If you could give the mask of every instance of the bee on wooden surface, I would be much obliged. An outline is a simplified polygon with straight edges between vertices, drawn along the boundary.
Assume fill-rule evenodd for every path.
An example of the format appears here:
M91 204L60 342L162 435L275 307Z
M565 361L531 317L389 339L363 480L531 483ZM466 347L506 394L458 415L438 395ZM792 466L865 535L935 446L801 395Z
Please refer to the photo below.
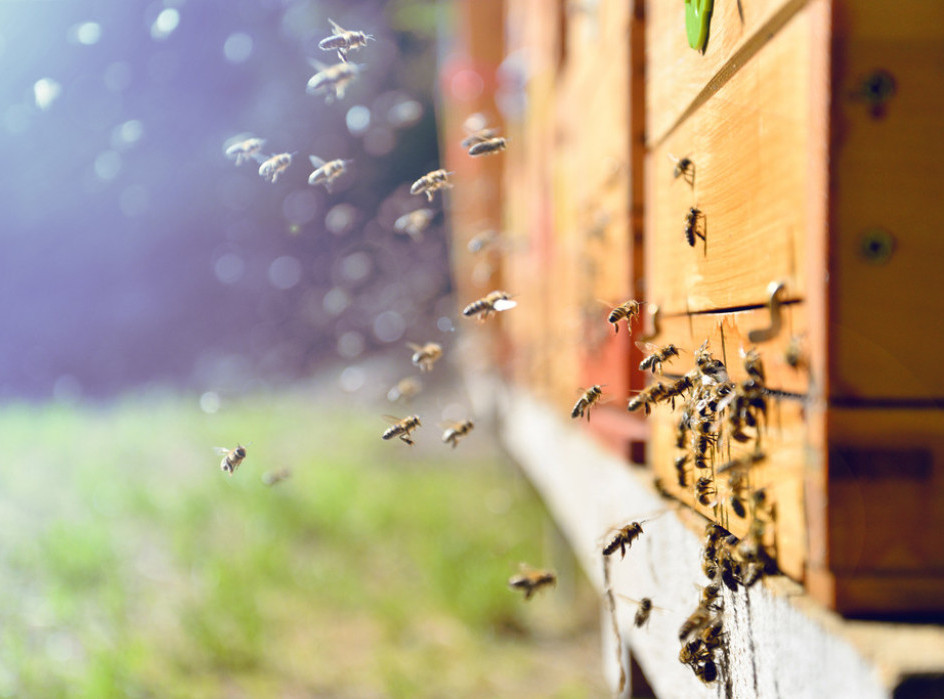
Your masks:
M632 543L644 533L640 522L632 522L629 524L616 530L614 537L605 545L602 551L604 556L610 556L618 550L621 552L621 559L625 556L626 549L631 547Z
M258 160L262 157L261 150L265 143L264 139L253 137L249 137L231 144L226 148L225 153L226 157L234 159L237 166L252 159Z
M728 501L730 508L738 518L745 519L747 515L747 489L748 487L746 474L742 471L733 471L729 477L728 486L730 491L730 495Z
M420 418L416 415L412 415L402 419L392 416L384 416L384 418L394 423L382 433L382 439L387 440L397 437L406 444L413 446L414 442L411 437L411 433L418 427L421 426Z
M790 339L788 344L784 351L784 360L790 368L797 369L804 368L807 364L803 347L803 341L801 337L794 335Z
M611 310L607 318L608 322L614 326L614 332L618 334L619 325L619 321L625 319L628 332L632 322L639 315L641 304L635 300L629 300Z
M695 247L696 238L705 238L704 232L699 230L698 225L699 220L704 220L704 215L702 211L695 207L690 207L684 219L685 226L684 227L685 238L690 247Z
M762 361L756 349L753 348L745 352L742 348L740 351L742 358L745 371L751 379L761 386L765 385L765 373Z
M442 436L442 441L450 445L455 449L460 439L468 435L474 427L473 420L466 420L462 422L451 423L445 430Z
M686 436L691 429L692 420L691 405L686 405L676 425L676 433L675 431L676 440L675 445L677 449L682 449L686 447Z
M695 483L695 492L697 501L704 506L709 506L711 502L710 496L715 494L716 492L712 479L709 477L699 477Z
M420 208L403 215L397 218L394 224L394 230L399 233L409 235L412 240L417 241L422 240L422 235L429 226L435 216L435 211L427 208Z
M350 85L359 75L361 68L358 64L344 61L330 66L325 65L317 61L312 61L318 71L308 81L306 91L313 95L324 95L327 104L344 98L347 89Z
M224 447L215 447L214 449L217 454L223 455L220 465L222 471L226 472L230 475L234 475L233 474L247 456L247 449L238 443L235 448L231 449Z
M722 361L715 358L708 349L708 340L706 340L696 352L695 358L696 366L703 378L703 384L717 384L727 382L729 379L726 367Z
M335 22L329 18L328 20L331 25L332 31L332 35L324 39L319 42L319 48L325 51L337 50L339 58L343 61L347 61L347 52L365 46L369 40L374 40L373 36L362 31L346 30L341 27Z
M471 156L478 156L497 153L506 150L507 146L507 139L503 137L494 137L475 143L469 148L468 153Z
M262 162L258 171L259 175L270 182L275 183L280 175L292 164L292 153L281 153L270 157Z
M330 193L332 190L334 181L345 173L349 165L355 161L351 160L337 159L327 162L311 154L309 158L312 165L315 169L310 175L308 181L309 185L317 186L315 185L323 184Z
M430 342L423 345L418 345L414 343L406 343L413 350L413 354L411 358L412 363L419 368L423 372L431 371L435 362L443 356L443 347L439 344L434 342Z
M717 469L717 473L720 474L731 472L744 471L749 470L752 466L766 458L764 451L756 451L749 454L735 458L721 465Z
M738 561L733 558L727 546L723 546L720 551L718 562L720 566L720 574L721 580L726 587L733 592L737 592L737 588L741 575L741 567Z
M410 376L402 379L388 391L387 397L390 402L404 401L408 401L416 395L422 390L422 383L415 377Z
M594 385L586 389L577 401L572 410L571 417L575 419L585 415L589 423L590 418L590 410L591 406L601 399L603 394L601 385Z
M271 487L287 479L291 476L291 469L287 468L284 468L266 472L262 475L261 479L264 485Z
M711 610L717 611L718 599L721 593L720 585L717 583L711 583L702 588L700 603L700 605Z
M682 176L688 184L694 186L695 168L695 163L688 157L676 158L670 154L669 156L675 163L673 170L673 178L677 179Z
M717 680L718 676L718 670L716 662L712 658L708 658L701 663L693 667L696 675L704 684L710 684Z
M467 317L480 316L483 320L488 317L491 313L500 312L514 308L517 304L506 291L495 290L485 296L471 303L464 308L463 315Z
M684 643L689 639L698 634L702 629L708 625L714 616L712 612L707 606L699 605L683 623L679 629L679 640Z
M687 453L678 457L674 460L674 467L676 472L677 482L679 486L684 488L688 486L688 477L687 464L690 457Z
M693 464L696 469L705 469L709 467L708 458L712 449L716 442L716 436L711 434L702 434L692 433L692 448Z
M685 392L691 390L695 387L695 381L697 377L697 371L691 371L681 377L667 387L665 400L669 400L673 411L675 407L675 399L683 397Z
M679 356L679 348L672 343L663 347L656 346L648 343L636 343L640 349L649 353L640 363L639 367L640 371L644 371L651 370L653 374L662 374L662 364L674 357Z
M519 589L524 591L524 598L526 601L530 599L536 591L546 587L552 587L556 585L557 577L553 571L532 569L522 563L520 573L511 577L508 582L509 587L513 589Z
M448 176L452 174L444 169L439 169L430 172L420 178L413 183L410 190L411 194L415 195L423 193L426 194L428 201L432 201L434 192L443 189L453 188Z
M477 112L467 117L462 126L467 135L465 139L461 142L461 146L466 149L470 149L476 145L487 141L496 137L497 133L496 129L487 127L487 119L484 114Z

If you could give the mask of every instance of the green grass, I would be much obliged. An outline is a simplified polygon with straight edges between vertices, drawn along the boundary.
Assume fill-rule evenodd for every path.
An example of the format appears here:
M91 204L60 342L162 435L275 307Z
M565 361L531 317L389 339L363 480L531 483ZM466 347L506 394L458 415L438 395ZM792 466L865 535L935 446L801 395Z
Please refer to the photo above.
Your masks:
M478 432L453 452L440 443L435 428L424 428L414 449L378 439L384 425L371 413L321 404L299 393L228 402L218 414L202 414L193 396L130 399L103 407L9 406L0 412L5 459L0 478L0 697L582 697L599 696L596 602L586 585L563 586L524 605L504 584L521 560L569 569L571 560L547 560L548 519L534 493ZM250 443L247 459L232 478L222 473L211 447L232 445ZM270 489L259 480L263 471L287 466L294 472L290 479Z

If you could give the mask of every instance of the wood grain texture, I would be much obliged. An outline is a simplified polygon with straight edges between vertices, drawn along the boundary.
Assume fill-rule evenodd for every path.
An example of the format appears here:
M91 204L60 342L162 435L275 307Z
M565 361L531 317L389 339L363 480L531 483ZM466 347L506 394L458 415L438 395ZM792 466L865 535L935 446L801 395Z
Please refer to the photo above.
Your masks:
M845 3L838 15L833 101L836 134L833 143L832 255L829 261L831 283L830 366L829 397L856 401L944 399L944 361L944 332L939 328L944 309L940 280L944 246L938 215L944 178L944 142L941 119L944 101L944 4L913 0L895 4ZM877 70L885 71L895 81L895 93L878 107L862 95L862 85ZM889 233L895 247L887 259L870 259L864 246L876 228Z
M811 98L810 61L812 36L810 8L798 13L756 56L649 155L647 162L646 236L645 241L647 298L671 314L765 304L767 285L772 281L786 282L786 298L799 299L807 294L804 246L807 233L807 181L810 165L807 154L810 143ZM691 248L684 237L685 217L692 205L704 213L698 229L705 235ZM673 175L673 157L689 156L695 165L694 186Z
M804 4L803 0L747 0L715 2L708 42L703 55L689 47L685 29L685 8L683 2L667 2L663 0L647 0L646 7L647 92L646 96L647 144L658 144L700 96L710 92L712 81L720 82L729 74L751 60L752 54Z

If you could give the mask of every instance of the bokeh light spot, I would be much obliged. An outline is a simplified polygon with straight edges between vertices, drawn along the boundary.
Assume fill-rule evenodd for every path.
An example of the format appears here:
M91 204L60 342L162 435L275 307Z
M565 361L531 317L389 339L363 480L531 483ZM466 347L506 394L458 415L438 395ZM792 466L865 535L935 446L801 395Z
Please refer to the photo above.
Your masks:
M111 145L113 149L120 150L128 147L138 142L143 135L143 125L141 121L134 119L125 122L117 126L112 130L111 139Z
M101 25L96 22L89 21L74 25L69 29L68 36L70 42L90 46L99 42L102 32Z
M470 101L479 97L482 93L484 89L484 82L482 78L476 71L469 69L464 69L456 72L453 76L450 82L450 89L453 95L457 100L464 101Z
M340 272L343 278L348 281L355 282L363 280L370 273L372 266L371 258L366 252L355 252L343 258L340 263Z
M349 331L340 335L337 341L337 351L340 356L347 359L352 359L362 354L365 348L365 341L362 334L355 331Z
M225 284L234 284L242 278L245 268L245 264L242 258L234 253L226 253L218 258L213 267L216 278L221 282Z
M116 151L109 150L101 153L96 157L94 164L94 169L97 176L104 181L109 181L114 179L120 171L122 163L120 155Z
M200 409L207 414L214 414L219 411L221 403L219 395L214 391L207 391L200 396L199 403Z
M271 284L277 288L284 290L290 289L298 284L301 278L302 268L301 262L297 258L290 256L282 256L277 258L270 264L268 272L268 277Z
M334 287L327 292L323 299L323 306L326 312L333 316L337 316L341 313L349 306L351 301L349 296L346 291L338 287Z
M360 105L354 105L346 112L346 124L349 131L352 135L359 135L368 129L370 125L371 117L370 111L367 107Z
M366 371L362 368L358 366L349 366L342 371L339 380L339 384L342 389L347 392L354 392L363 387L366 381L367 375Z
M378 340L388 343L397 341L402 338L406 328L406 322L402 315L398 312L393 310L389 310L381 313L376 316L373 323L373 331Z
M409 99L400 102L391 107L388 111L387 118L388 122L395 128L403 128L411 126L419 121L423 113L422 105L416 100Z
M40 110L47 110L60 95L62 88L58 82L50 78L43 78L34 83L34 97L36 105Z
M180 20L180 15L178 10L174 8L164 8L158 15L151 27L151 36L156 40L162 40L167 38L177 27Z
M320 201L319 197L319 193L311 189L305 189L291 192L284 198L282 208L285 217L289 223L300 225L310 222L317 215Z
M329 231L336 235L342 235L350 231L356 219L357 209L353 206L347 203L344 203L333 206L328 212L325 219L325 224Z
M241 32L237 32L228 36L224 43L223 50L224 56L226 60L232 63L241 63L247 60L251 55L253 48L253 40L249 35Z

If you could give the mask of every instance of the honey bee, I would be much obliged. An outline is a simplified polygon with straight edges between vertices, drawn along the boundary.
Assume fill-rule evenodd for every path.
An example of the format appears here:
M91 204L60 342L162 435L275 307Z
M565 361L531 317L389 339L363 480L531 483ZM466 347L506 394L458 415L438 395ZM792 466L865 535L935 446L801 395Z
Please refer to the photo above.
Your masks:
M351 160L337 159L326 162L314 155L310 155L309 159L312 165L315 169L310 175L308 181L309 185L316 185L323 184L330 193L332 190L334 181L346 172L348 166L355 161Z
M726 546L721 548L719 560L721 580L726 587L733 592L737 592L737 588L741 575L741 565L735 560Z
M717 680L718 674L717 665L713 658L709 657L701 663L694 666L693 669L697 677L705 684L710 684Z
M467 249L474 254L491 248L500 242L500 234L493 230L487 230L472 237L467 244Z
M696 237L704 239L705 235L703 231L699 231L698 226L699 219L704 220L704 215L701 210L691 206L684 219L685 224L684 231L686 240L690 247L695 247Z
M724 463L717 468L717 473L721 474L729 472L746 471L755 464L765 459L766 456L764 452L758 450L747 455L736 458Z
M574 406L571 415L574 419L582 417L586 415L588 423L590 419L590 409L593 404L600 400L602 396L602 389L601 385L593 385L583 393Z
M689 459L689 454L685 454L675 459L674 465L676 472L677 480L679 487L687 487L688 483L687 463Z
M614 327L614 332L618 334L619 324L619 320L626 319L627 329L629 331L631 323L639 315L641 304L635 300L629 300L611 310L607 319Z
M382 433L382 439L387 440L397 437L406 444L413 446L414 442L411 437L411 432L421 425L420 419L417 415L412 415L402 419L391 416L383 416L394 423Z
M436 214L432 209L424 208L415 210L403 215L396 219L394 226L395 231L408 235L415 241L422 241L422 234L428 227Z
M701 505L708 506L711 504L710 496L717 493L711 478L702 476L695 483L695 490L696 498Z
M325 51L337 50L339 58L343 61L347 62L347 52L365 46L369 40L374 40L373 36L362 31L345 30L335 22L329 18L328 20L331 25L332 31L332 35L324 39L319 42L319 48Z
M463 148L467 149L496 137L497 130L486 126L487 121L485 115L477 112L467 117L462 126L467 135L465 139L460 143Z
M289 478L291 475L291 469L287 468L283 468L275 471L268 471L261 476L263 484L270 487Z
M261 163L258 171L259 175L270 182L275 183L280 175L292 164L292 153L281 153L270 157Z
M635 396L629 399L627 410L633 412L643 407L647 416L651 413L651 406L661 400L666 394L668 389L665 384L659 382L642 390Z
M235 448L231 449L223 447L214 447L217 454L224 455L220 464L221 470L233 476L233 474L247 456L247 452L246 448L239 444Z
M494 137L472 144L467 153L471 156L477 156L497 153L506 150L507 146L507 139L503 137Z
M358 77L361 67L357 64L345 61L329 66L323 64L317 61L312 61L318 71L308 80L306 91L311 95L325 95L325 101L330 104L335 100L343 99L350 84Z
M741 471L733 471L730 476L728 483L730 494L728 501L731 509L738 518L745 519L747 515L746 502L747 481L745 472Z
M797 336L792 336L789 341L788 345L784 351L784 359L788 366L794 369L801 369L806 365L806 361L803 348L802 339Z
M744 368L750 379L754 381L761 386L765 386L765 373L762 361L756 350L753 348L746 352L741 348L741 354Z
M552 587L556 585L557 577L553 571L532 569L522 563L520 573L511 577L508 582L510 589L520 589L524 591L524 598L526 601L530 599L536 591L546 587Z
M387 397L390 402L404 401L408 401L422 390L422 383L415 377L405 377L388 391Z
M489 316L492 312L500 312L514 308L517 304L506 291L495 290L485 296L471 303L464 308L463 315L469 317L480 315L483 320Z
M692 444L693 464L696 469L705 469L709 467L708 460L709 452L714 445L717 438L711 434L706 434L692 433Z
M679 356L679 348L672 344L660 347L646 343L637 343L639 349L650 352L641 362L639 366L640 371L644 371L651 370L653 374L662 374L662 364L672 358Z
M434 192L438 190L452 188L453 186L449 179L449 175L454 174L442 169L438 169L423 176L414 182L411 187L410 193L414 195L424 193L426 194L428 201L432 201Z
M708 625L713 617L712 611L706 606L700 604L688 618L683 623L679 630L679 640L683 642L697 634Z
M618 549L621 553L621 559L625 556L626 549L631 547L632 543L644 533L640 522L632 522L629 524L616 530L615 536L605 545L602 551L604 556L610 556Z
M683 396L685 392L695 388L695 381L697 377L697 371L691 371L684 375L667 387L666 391L665 400L670 400L673 411L675 407L675 399Z
M258 160L261 156L261 150L265 143L264 139L254 137L250 137L239 141L228 146L225 151L226 157L234 159L237 166L252 159Z
M694 185L695 167L694 162L688 157L676 158L670 155L669 157L676 163L673 169L673 178L677 179L682 176L690 185Z
M452 423L452 425L446 428L442 436L442 441L450 445L455 449L460 439L468 435L474 427L473 420L466 420L460 423Z
M422 346L412 343L406 343L414 352L411 359L412 363L424 372L431 371L435 362L442 357L443 351L441 344L430 342Z
M711 383L721 383L729 381L728 375L725 365L719 360L714 358L708 348L708 340L706 340L696 352L695 359L696 364L705 384L705 379Z
M639 605L634 617L634 625L636 628L640 628L647 624L649 620L653 606L652 599L645 597L640 600Z

